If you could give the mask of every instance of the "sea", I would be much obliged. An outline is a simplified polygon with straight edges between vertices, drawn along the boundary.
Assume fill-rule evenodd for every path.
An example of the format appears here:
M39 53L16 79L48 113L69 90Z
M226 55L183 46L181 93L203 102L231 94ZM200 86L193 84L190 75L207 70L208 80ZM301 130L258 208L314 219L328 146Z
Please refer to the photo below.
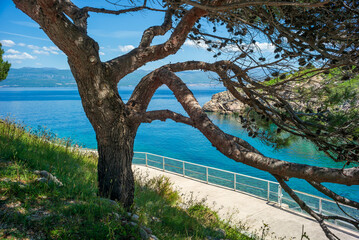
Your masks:
M87 148L97 148L95 134L83 110L77 88L13 88L2 87L0 91L0 118L9 117L34 129L43 128L50 130L61 138L70 138L75 143ZM193 127L168 120L164 122L156 121L149 124L141 124L135 139L135 151L152 153L225 170L274 181L276 180L268 173L234 161L221 154L200 132ZM317 150L311 143L304 140L300 140L289 147L277 150L264 144L260 140L251 138L241 126L235 116L213 114L209 114L210 119L225 132L241 138L247 141L267 156L287 161L312 165L342 168L344 163L336 163ZM187 115L168 88L160 88L154 96L149 106L149 110L155 110L168 109ZM212 95L224 90L222 87L192 87L191 89L198 101L202 105L211 99ZM337 193L359 202L359 186L346 186L327 183L325 185ZM294 189L321 196L323 196L303 180L291 179L288 184ZM118 89L124 102L130 97L132 92L131 88Z

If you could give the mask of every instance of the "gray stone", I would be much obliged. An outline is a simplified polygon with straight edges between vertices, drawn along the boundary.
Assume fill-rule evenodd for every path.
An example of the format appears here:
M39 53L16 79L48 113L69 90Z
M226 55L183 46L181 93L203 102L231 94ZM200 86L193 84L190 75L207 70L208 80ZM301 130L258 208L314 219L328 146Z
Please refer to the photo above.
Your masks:
M220 237L221 238L225 238L226 234L225 230L224 230L220 228L216 228L215 230L218 234Z
M150 235L148 239L151 240L158 240L158 238L154 235Z
M152 230L149 228L145 226L141 227L149 234L152 234Z
M229 91L225 91L213 95L210 101L204 104L203 109L205 111L210 112L214 112L226 114L237 113L241 113L245 109L245 105L234 97Z
M118 207L118 203L116 201L106 198L100 198L100 201L106 202L114 206L114 207Z
M138 224L134 222L130 221L132 222L129 222L129 224L135 227L139 225Z
M129 212L127 213L130 218L131 216L131 220L134 221L138 222L139 220L139 216L136 214L134 214Z
M47 183L47 179L42 177L41 178L37 178L36 181L42 183Z
M141 239L146 240L150 237L149 236L146 230L142 227L140 229L140 233Z
M42 171L37 170L33 172L35 173L35 174L41 177L40 179L45 179L47 182L56 184L56 185L61 187L62 185L63 187L63 183L56 178L55 176L48 172L44 170ZM44 182L44 180L40 180L38 179L39 182Z

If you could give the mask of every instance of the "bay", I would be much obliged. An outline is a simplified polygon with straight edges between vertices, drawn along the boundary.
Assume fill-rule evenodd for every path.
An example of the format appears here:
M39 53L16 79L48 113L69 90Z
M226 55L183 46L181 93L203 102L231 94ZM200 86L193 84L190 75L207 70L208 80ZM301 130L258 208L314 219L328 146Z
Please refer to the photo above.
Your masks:
M0 88L0 117L4 118L8 116L33 128L45 127L55 133L59 138L70 138L80 145L90 148L96 148L96 141L94 132L82 108L81 101L77 89L73 88ZM155 121L150 124L142 124L139 129L135 141L135 151L148 152L235 172L269 180L275 180L270 174L231 160L216 150L206 138L197 130L189 126L169 120L165 122ZM324 155L316 150L313 145L305 141L300 141L287 148L276 150L264 144L257 139L250 138L242 128L235 117L213 114L209 114L211 120L227 133L243 138L267 156L293 162L322 166L342 168L342 163L335 163ZM169 109L187 115L184 111L171 92L165 88L161 88L155 93L148 110ZM324 184L336 192L354 200L359 200L359 186L350 187L334 184ZM196 88L191 89L201 105L210 100L212 94L225 90L222 88ZM288 182L295 189L317 195L322 195L302 180L295 179ZM132 89L123 87L120 91L121 98L125 101L130 97Z

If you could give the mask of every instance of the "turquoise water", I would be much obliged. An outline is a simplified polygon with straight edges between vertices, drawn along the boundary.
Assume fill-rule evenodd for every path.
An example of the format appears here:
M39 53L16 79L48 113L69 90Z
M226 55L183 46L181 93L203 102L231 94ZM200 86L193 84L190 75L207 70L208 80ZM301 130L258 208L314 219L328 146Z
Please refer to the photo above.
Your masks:
M89 148L96 148L96 142L94 132L82 109L80 98L76 89L70 88L0 88L0 117L9 116L31 127L45 126L61 137L69 137L79 144ZM135 151L140 151L153 153L226 170L270 180L275 180L267 173L234 161L219 153L199 131L189 126L169 121L164 122L156 121L150 124L141 124L135 142ZM267 156L289 161L314 165L337 167L342 168L342 164L334 163L323 154L316 151L312 145L304 141L298 142L289 148L276 151L257 140L249 137L234 117L210 114L210 118L224 131L245 139ZM185 114L180 105L168 89L159 89L149 107L150 110L168 109ZM333 184L325 184L338 193L353 199L359 201L359 186L350 187ZM192 89L201 106L208 101L213 94L223 90L218 88L204 89ZM302 180L289 180L290 185L295 189L318 195L321 195ZM127 100L131 93L131 89L123 89L119 91L123 100Z

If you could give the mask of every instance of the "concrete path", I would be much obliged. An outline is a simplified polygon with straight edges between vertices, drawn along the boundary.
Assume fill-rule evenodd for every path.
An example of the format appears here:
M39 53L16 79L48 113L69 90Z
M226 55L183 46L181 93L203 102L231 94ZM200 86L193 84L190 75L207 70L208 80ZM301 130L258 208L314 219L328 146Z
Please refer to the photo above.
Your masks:
M186 196L190 196L191 194L199 200L206 198L209 207L218 211L221 218L228 219L229 214L233 213L232 219L246 224L250 228L250 232L259 231L264 224L268 224L270 233L274 232L276 237L286 237L286 239L292 238L297 239L301 239L302 228L304 225L304 230L311 240L327 240L325 235L317 222L304 215L287 210L278 208L275 204L269 204L264 200L248 195L201 182L196 180L190 179L176 174L142 166L134 165L134 169L151 178L156 176L163 175L169 177L174 184L174 187ZM336 236L343 240L359 240L359 232L352 231L337 227L333 225L330 228Z

